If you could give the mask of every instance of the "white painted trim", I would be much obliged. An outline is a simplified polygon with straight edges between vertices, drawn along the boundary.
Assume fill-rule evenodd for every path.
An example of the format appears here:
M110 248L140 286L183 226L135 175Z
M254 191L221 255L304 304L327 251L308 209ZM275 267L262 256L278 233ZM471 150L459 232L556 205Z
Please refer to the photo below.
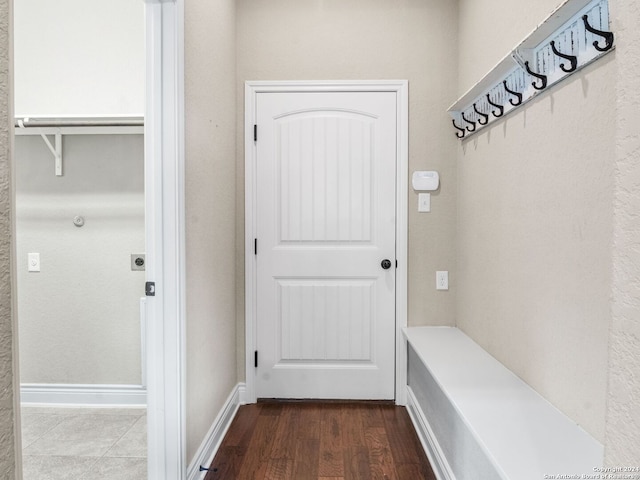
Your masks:
M145 165L146 244L146 279L155 282L155 296L148 298L146 303L147 317L148 446L148 478L156 480L182 480L186 478L185 347L185 239L184 126L184 0L146 0L146 62Z
M252 402L248 402L247 391L247 387L245 382L239 384L239 399L240 405L245 405Z
M32 127L25 129L16 128L14 131L16 136L27 136L44 134L47 135L53 135L57 133L64 135L140 135L144 134L144 127L140 126L74 126L72 127L67 126L63 127Z
M147 393L145 388L140 385L102 385L66 384L21 384L20 395L21 404L37 404L87 406L135 406L142 407L146 406Z
M147 312L147 298L142 296L139 300L140 335L140 352L141 374L141 385L146 391L147 385L147 325L148 321Z
M256 148L253 138L253 126L256 122L256 94L263 92L305 92L314 91L349 92L375 91L380 92L395 92L397 96L397 119L396 224L396 258L398 262L396 273L396 361L395 400L398 405L404 405L406 401L406 343L403 339L402 329L407 326L408 215L408 83L404 80L383 80L379 81L250 81L245 83L245 278L245 357L247 393L247 403L256 402L255 381L254 354L256 347L256 259L254 253L254 239L256 235L256 219L255 178Z
M245 383L238 383L234 388L216 418L213 422L187 470L187 480L202 480L206 475L207 471L200 471L200 466L208 468L211 464L231 424L237 413L239 407L243 404L242 400L244 396L245 387Z
M396 258L399 264L396 273L396 405L406 405L407 365L406 343L404 339L403 330L407 326L408 310L408 216L409 148L409 100L408 81L402 81L397 86L397 140L396 207Z
M413 392L410 386L406 386L407 396L407 410L411 419L417 434L434 472L438 480L455 480L456 478L451 469L432 429Z
M257 114L256 107L256 88L248 82L245 85L245 115L244 119L245 141L245 369L246 395L248 403L255 403L257 399L255 388L255 377L254 354L257 345L256 328L256 300L257 282L256 257L254 253L254 239L256 235L256 190L255 173L256 146L253 140L252 125L256 123Z

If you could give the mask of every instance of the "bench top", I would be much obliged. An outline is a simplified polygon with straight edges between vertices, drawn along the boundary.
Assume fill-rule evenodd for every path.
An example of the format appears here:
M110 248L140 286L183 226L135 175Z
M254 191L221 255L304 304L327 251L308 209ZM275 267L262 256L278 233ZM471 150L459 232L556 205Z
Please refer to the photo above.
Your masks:
M407 340L475 436L481 447L504 474L504 478L521 480L550 478L559 475L594 474L594 467L602 467L604 447L580 427L456 327L410 327L403 330Z

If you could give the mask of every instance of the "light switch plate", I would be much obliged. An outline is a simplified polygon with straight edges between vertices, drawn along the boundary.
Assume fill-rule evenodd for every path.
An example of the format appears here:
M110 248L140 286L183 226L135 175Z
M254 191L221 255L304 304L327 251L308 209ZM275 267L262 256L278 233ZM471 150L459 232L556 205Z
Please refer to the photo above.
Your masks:
M28 253L28 271L31 272L40 272L40 257L39 253Z
M418 206L418 211L421 212L430 212L430 193L419 193L418 196L419 205Z

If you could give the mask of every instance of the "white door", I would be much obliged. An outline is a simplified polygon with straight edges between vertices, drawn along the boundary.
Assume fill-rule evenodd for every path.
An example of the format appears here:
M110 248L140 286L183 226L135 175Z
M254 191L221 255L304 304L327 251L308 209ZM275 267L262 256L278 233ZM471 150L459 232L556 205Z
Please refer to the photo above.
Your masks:
M256 180L257 220L257 338L258 361L255 390L258 398L393 399L395 367L395 304L396 101L395 92L303 92L299 93L257 93L257 176Z

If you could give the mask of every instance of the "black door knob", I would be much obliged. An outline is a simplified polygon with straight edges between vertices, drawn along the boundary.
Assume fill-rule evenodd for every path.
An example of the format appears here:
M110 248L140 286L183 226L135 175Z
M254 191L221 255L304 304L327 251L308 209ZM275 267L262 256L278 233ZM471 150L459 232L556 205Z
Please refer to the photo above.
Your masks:
M384 259L383 261L382 259L381 265L383 269L389 269L391 266L391 261L388 259Z

